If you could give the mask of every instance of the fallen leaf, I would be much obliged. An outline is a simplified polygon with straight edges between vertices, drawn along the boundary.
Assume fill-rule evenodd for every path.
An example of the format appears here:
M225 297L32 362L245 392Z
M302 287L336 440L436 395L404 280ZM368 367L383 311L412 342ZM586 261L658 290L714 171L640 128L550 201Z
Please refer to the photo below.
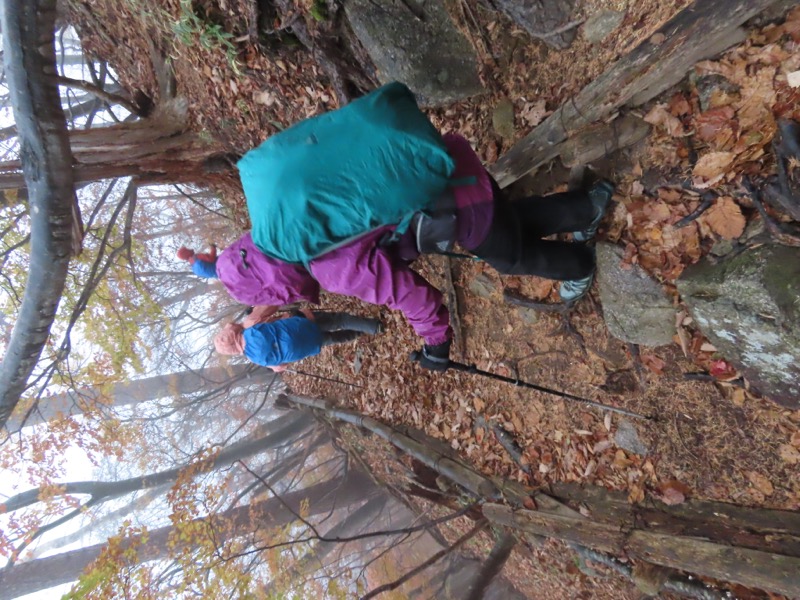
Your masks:
M708 342L706 342L701 345L700 350L704 352L716 352L716 347L712 344Z
M787 444L782 444L779 448L779 455L782 460L787 463L793 465L800 463L800 450L791 445Z
M666 365L665 361L654 355L650 354L642 354L640 358L643 364L650 370L658 375L663 375L663 370Z
M592 450L592 454L598 454L604 451L613 445L612 440L604 440L595 444Z
M631 504L635 504L644 501L645 495L644 488L640 486L636 485L630 488L629 491L628 500Z
M669 108L670 113L676 116L685 115L691 113L691 107L683 93L677 93L670 99Z
M526 509L531 510L536 510L537 506L534 500L534 499L529 496L526 496L523 501L523 505Z
M771 496L774 492L774 487L767 477L755 471L750 471L746 473L748 479L755 488L766 496Z
M548 112L545 107L546 103L545 99L541 99L532 103L526 103L520 113L521 118L531 127L534 127L541 123L548 114Z
M723 178L728 171L733 162L735 155L731 152L709 152L701 157L697 162L692 172L695 186L702 189L709 187Z
M659 495L660 499L667 505L675 505L683 503L690 494L691 490L687 485L677 480L671 480L658 486Z
M744 389L739 388L734 390L732 396L732 401L734 405L739 406L743 406L744 404L746 395Z
M715 141L718 147L723 147L730 142L733 136L735 123L734 119L735 111L731 106L722 106L708 110L695 118L695 127L699 138L704 141L708 142Z
M726 239L735 239L741 236L744 231L746 221L738 204L731 197L725 196L717 198L714 204L702 217L704 221L711 229L715 233Z
M667 487L661 494L660 499L666 504L671 506L680 504L684 502L685 498L684 494L677 489L672 487Z
M615 454L614 463L615 466L621 468L625 468L631 465L632 461L628 459L625 453L622 449L618 449Z
M275 103L277 99L274 94L269 91L264 90L264 91L257 92L253 95L253 99L255 103L260 104L267 106L271 106Z
M685 133L683 126L680 120L671 114L663 104L658 104L652 108L644 118L644 121L653 125L664 129L671 137L682 137Z
M494 141L490 141L486 146L485 157L485 161L490 164L495 162L498 157L498 149L497 145Z
M800 70L791 72L786 74L787 82L790 87L795 88L800 87Z

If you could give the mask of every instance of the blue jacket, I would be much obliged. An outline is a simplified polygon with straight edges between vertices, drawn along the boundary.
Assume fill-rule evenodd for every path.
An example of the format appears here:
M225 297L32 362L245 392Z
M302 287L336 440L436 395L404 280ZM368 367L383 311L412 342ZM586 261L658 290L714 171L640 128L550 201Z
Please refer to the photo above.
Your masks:
M245 329L243 333L245 344L244 355L254 363L264 366L277 366L281 364L294 362L319 353L321 349L322 339L322 333L319 327L312 321L303 317L292 317L267 323L259 324Z

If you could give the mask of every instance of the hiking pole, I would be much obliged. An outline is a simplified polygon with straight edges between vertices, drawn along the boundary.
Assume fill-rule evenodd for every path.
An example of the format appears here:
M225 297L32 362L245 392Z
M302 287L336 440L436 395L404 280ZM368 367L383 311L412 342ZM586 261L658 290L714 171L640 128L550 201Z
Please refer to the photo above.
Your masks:
M353 387L360 388L364 387L361 385L346 382L336 379L309 373L303 371L287 368L285 371L293 374L302 375L318 379L337 383Z
M474 374L512 384L518 387L524 387L557 396L566 399L577 401L583 403L602 409L632 417L649 420L653 420L655 417L642 415L631 411L606 405L571 394L559 391L514 378L504 376L479 369L474 365L469 365L450 360L448 367L465 373ZM422 354L418 351L413 351L410 356L411 360L415 362L419 362Z

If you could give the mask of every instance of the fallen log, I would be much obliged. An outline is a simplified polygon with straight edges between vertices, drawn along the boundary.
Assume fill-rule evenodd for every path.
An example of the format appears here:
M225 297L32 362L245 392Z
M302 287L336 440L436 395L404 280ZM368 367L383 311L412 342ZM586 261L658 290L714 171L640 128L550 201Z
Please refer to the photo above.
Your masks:
M593 521L585 518L551 514L543 511L515 510L507 506L487 503L483 508L484 515L492 524L505 526L537 535L553 537L619 556L625 556L719 580L794 597L800 596L800 558L707 541L693 537L665 534L637 529L628 529L615 525Z
M493 165L491 171L501 187L505 187L539 166L559 156L562 151L562 143L574 132L612 115L623 106L639 106L680 81L691 67L700 60L711 57L744 40L747 35L739 26L772 5L776 0L695 0L648 39L627 55L619 59L614 66L565 103Z

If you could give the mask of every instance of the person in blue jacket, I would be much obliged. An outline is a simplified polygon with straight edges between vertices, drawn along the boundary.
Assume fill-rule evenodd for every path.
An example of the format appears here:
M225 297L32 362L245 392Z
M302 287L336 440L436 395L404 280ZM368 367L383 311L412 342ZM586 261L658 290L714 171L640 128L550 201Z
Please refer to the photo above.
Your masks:
M256 364L268 367L275 371L282 371L286 369L285 365L320 353L322 347L352 341L365 334L376 335L383 331L381 321L338 312L314 312L306 310L279 315L273 307L256 307L252 314L241 323L229 323L214 337L214 346L221 355L243 355Z

